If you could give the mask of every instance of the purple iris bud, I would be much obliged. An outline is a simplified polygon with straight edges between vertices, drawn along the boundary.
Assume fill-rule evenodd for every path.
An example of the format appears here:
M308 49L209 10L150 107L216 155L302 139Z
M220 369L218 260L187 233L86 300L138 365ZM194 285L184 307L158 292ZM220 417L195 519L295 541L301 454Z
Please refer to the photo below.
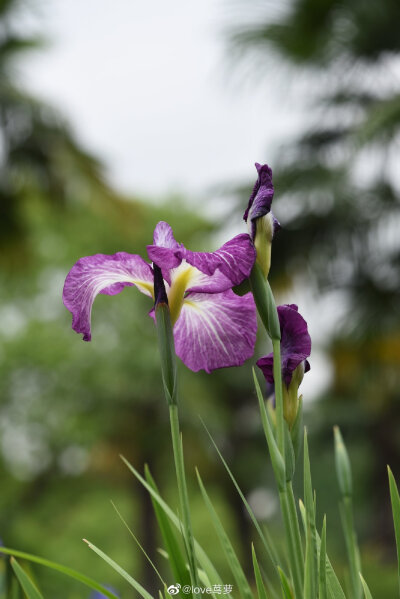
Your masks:
M248 206L243 217L248 226L249 233L255 245L257 253L257 260L263 271L266 278L269 272L271 260L271 246L274 233L280 228L280 224L271 211L271 206L274 193L274 189L272 181L272 170L267 164L261 165L257 163L255 165L258 173L258 177L248 203Z
M160 304L164 304L168 305L168 299L162 274L160 267L155 264L153 265L154 279L154 290L155 304L155 308Z
M63 294L63 303L72 314L72 329L82 334L85 341L91 341L91 315L94 299L99 294L114 295L121 292L126 286L134 286L157 303L168 302L173 328L176 353L191 370L196 371L203 369L207 372L220 368L240 365L253 355L257 325L254 301L251 292L239 298L231 289L249 276L257 255L250 236L246 234L239 235L229 241L216 251L211 253L190 251L176 241L171 228L166 222L159 222L154 232L153 243L146 248L153 266L139 256L120 252L111 256L99 254L82 258L73 266L66 278ZM154 310L150 314L154 319Z
M293 424L297 411L298 397L297 399L298 389L305 373L311 369L307 359L310 355L311 351L311 340L305 319L299 314L297 305L292 304L288 305L282 305L277 308L281 331L281 360L284 402L284 415L290 426ZM262 371L266 379L269 384L274 384L273 367L273 352L259 359L256 363Z

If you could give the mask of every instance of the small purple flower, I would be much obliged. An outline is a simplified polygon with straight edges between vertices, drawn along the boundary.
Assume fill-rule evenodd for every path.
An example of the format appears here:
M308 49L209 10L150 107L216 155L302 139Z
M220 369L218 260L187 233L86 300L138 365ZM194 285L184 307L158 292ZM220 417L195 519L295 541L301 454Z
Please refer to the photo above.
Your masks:
M283 386L283 406L284 416L290 428L294 425L298 408L298 390L304 376L304 373L311 369L307 359L311 352L311 339L307 328L307 324L303 317L299 314L297 305L291 304L289 305L282 305L277 308L281 332L281 367ZM274 386L273 365L273 352L258 360L257 364L262 371L269 385Z
M272 170L267 164L261 165L257 163L255 165L258 173L258 177L248 203L248 206L243 217L247 224L250 236L254 243L257 253L257 261L260 265L267 278L269 272L271 259L271 245L274 234L280 227L279 223L272 213L271 208L274 193L274 189L272 181Z
M252 241L247 234L238 235L215 252L210 253L190 251L176 241L170 226L164 222L159 222L154 232L153 244L147 247L148 256L159 274L156 278L157 294L163 294L163 278L173 326L176 353L192 371L203 369L208 372L218 368L240 365L253 354L257 327L254 300L250 293L242 297L235 295L231 289L249 276L256 256ZM120 293L125 286L135 286L144 294L159 301L165 301L165 297L154 298L154 268L139 256L120 252L111 256L99 254L82 258L73 266L66 279L63 294L63 303L73 315L72 328L82 334L85 341L91 341L91 311L94 300L98 293L113 295ZM154 317L154 310L149 313Z
M89 598L90 599L107 599L106 595L98 591L93 591L95 592L92 592ZM104 589L105 588L110 591L115 595L118 597L119 597L118 593L116 591L113 587L105 585Z
M277 308L281 331L281 353L282 379L288 389L295 371L301 364L303 369L303 374L311 369L307 359L310 355L311 351L311 339L308 331L307 324L303 317L299 314L297 305L291 304L289 305L282 305ZM273 352L259 359L256 363L262 371L266 379L270 384L274 384L273 369Z

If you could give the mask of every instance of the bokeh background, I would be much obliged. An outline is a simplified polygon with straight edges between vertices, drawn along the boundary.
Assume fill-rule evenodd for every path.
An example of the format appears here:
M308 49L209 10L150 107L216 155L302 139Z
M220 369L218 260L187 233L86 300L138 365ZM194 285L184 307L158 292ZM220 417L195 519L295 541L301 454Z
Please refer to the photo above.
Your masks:
M271 283L279 302L296 302L308 320L313 343L312 368L303 385L319 520L327 513L329 551L343 577L344 543L340 530L332 445L332 425L340 424L353 462L357 524L365 572L373 594L389 599L397 594L395 551L387 484L386 463L400 477L400 59L400 6L397 0L297 0L273 1L209 0L202 2L82 2L4 0L0 1L0 534L7 546L39 554L78 569L116 588L124 599L131 596L129 588L80 541L83 536L93 541L152 590L158 585L110 503L112 499L152 557L165 568L151 507L146 495L117 457L122 452L140 471L147 462L164 494L175 506L177 501L168 431L168 416L162 392L154 326L147 316L149 301L131 288L116 297L98 296L93 313L93 342L85 345L70 327L70 316L61 303L62 285L67 271L80 256L120 251L144 254L155 224L160 219L170 222L178 239L194 249L212 248L244 228L241 219L255 176L254 161L267 162L273 167L275 187L274 211L284 228L274 241ZM236 542L244 566L250 571L249 542L256 536L198 418L205 420L260 519L280 542L282 534L277 501L251 381L252 360L242 368L205 375L191 373L180 364L182 420L195 532L222 572L227 572L196 486L193 466L198 466L222 518ZM47 596L71 599L89 596L84 588L42 569L33 570ZM260 332L256 357L270 349Z

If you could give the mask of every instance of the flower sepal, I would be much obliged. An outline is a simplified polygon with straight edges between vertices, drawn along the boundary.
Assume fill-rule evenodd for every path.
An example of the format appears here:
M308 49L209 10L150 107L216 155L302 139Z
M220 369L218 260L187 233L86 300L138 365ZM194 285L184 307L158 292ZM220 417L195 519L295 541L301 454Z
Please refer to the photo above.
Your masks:
M284 417L288 425L291 431L296 421L299 407L298 390L304 376L304 362L301 362L293 372L291 381L289 385L283 384L283 395Z

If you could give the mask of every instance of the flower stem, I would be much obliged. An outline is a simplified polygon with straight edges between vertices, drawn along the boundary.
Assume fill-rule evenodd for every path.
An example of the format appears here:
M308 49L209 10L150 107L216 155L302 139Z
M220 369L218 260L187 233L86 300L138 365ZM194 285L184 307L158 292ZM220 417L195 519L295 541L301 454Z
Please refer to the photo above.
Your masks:
M176 360L173 332L169 308L167 302L160 302L155 309L156 320L165 396L168 404L170 420L172 443L181 514L183 526L183 537L188 559L191 581L193 587L199 586L191 521L188 494L185 474L183 448L179 423Z
M276 339L272 338L273 352L273 368L275 392L276 410L277 436L277 445L284 459L285 459L284 417L282 381L281 368L281 362L280 339Z

